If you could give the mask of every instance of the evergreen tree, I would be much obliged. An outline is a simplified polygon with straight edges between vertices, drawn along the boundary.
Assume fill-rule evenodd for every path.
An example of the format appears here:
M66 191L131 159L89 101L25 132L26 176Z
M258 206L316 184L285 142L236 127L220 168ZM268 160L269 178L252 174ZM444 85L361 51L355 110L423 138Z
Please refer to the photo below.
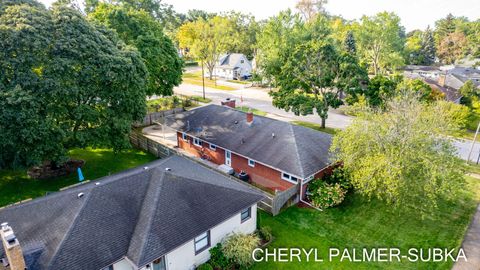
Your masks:
M355 38L352 32L353 31L348 31L348 32L345 39L344 44L345 48L347 52L353 55L356 55L356 51L357 51L356 47L356 43Z
M421 51L423 63L425 65L430 65L434 63L436 55L435 41L434 39L432 30L428 26L426 30L423 34L422 37Z

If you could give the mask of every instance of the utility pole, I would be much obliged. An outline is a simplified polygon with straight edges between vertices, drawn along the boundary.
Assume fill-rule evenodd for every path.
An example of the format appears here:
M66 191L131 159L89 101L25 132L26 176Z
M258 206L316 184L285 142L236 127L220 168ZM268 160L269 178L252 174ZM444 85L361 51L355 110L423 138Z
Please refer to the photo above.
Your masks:
M205 101L206 96L205 98L205 83L204 68L204 62L203 60L201 61L202 67L202 77L203 93L203 98Z
M480 121L479 123L476 130L474 137L469 154L467 160L467 164L470 160L471 155L473 151L473 150L477 137L478 134L480 130ZM477 165L478 163L478 158L477 160ZM479 156L480 158L480 155Z

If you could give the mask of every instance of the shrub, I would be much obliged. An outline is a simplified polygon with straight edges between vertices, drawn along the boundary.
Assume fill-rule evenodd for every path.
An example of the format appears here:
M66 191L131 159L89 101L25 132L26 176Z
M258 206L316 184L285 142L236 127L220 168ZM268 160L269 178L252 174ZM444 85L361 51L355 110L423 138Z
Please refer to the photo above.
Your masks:
M329 184L322 180L318 179L313 181L309 186L308 189L311 194L310 198L312 205L319 208L324 209L335 206L341 203L345 199L346 190L338 183L333 184Z
M352 188L353 187L351 183L350 184L350 179L347 170L343 167L338 167L334 169L332 173L323 177L322 180L328 184L336 184L338 183L343 189L348 190Z
M232 264L231 260L228 259L223 252L222 248L222 244L218 243L216 246L210 249L210 264L216 269L227 269L231 268L231 264Z
M259 235L264 241L268 242L272 240L272 235L271 228L267 226L264 226L259 229Z
M258 247L260 241L259 237L255 234L233 234L227 238L223 246L223 251L226 257L230 259L240 267L248 267L252 265L253 261L251 255L254 249Z
M212 264L211 266L209 263L203 263L205 264L201 264L198 268L197 266L197 270L213 270Z

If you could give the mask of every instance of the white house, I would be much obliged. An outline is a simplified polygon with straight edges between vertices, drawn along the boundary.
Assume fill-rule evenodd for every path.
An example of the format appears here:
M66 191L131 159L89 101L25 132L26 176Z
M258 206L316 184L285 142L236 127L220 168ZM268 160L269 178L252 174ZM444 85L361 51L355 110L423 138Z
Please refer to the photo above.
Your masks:
M234 53L230 53L232 54L227 54L221 57L213 71L213 75L219 78L228 79L226 80L242 79L246 77L251 75L252 69L252 64L247 58L244 54ZM208 71L206 76L209 76Z
M142 167L130 170L53 194L48 196L5 208L0 210L0 242L0 270L56 270L60 269L79 270L192 270L209 259L209 250L233 232L251 233L256 230L256 204L264 197L261 193L241 183L236 182L223 175L185 158L174 156L169 158L153 162Z

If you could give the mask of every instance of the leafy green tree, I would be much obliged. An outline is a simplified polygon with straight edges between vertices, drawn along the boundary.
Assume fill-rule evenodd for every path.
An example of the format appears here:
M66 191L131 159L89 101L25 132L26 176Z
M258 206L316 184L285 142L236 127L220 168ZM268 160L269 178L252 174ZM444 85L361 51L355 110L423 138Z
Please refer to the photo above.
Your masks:
M395 96L398 83L398 79L390 79L389 77L378 75L369 80L368 86L363 93L370 107L383 107L386 101Z
M464 83L464 84L459 90L459 91L462 96L461 101L460 99L461 104L462 104L471 108L472 106L473 101L478 101L480 97L480 89L476 87L474 83L470 80L469 80Z
M352 183L356 191L370 198L377 198L395 206L408 208L412 207L421 213L426 213L438 204L440 200L454 198L463 187L464 182L461 161L456 156L451 140L444 135L451 131L455 131L458 127L443 106L438 103L422 103L410 95L405 95L389 103L385 112L372 112L364 113L362 117L355 118L352 124L343 131L335 135L331 149L337 160L342 161L345 168L349 173Z
M402 93L406 91L410 91L421 101L423 101L432 102L438 99L439 97L435 91L434 91L430 85L426 84L423 80L419 79L412 79L406 78L396 86L396 90L397 94L404 94Z
M365 16L362 17L360 25L355 28L357 41L357 49L362 62L369 65L373 74L377 75L381 73L392 72L398 67L404 65L404 60L403 55L405 40L405 32L404 28L400 23L400 18L394 13L383 12L371 17Z
M181 48L188 48L190 54L200 61L205 64L209 72L209 78L213 80L213 71L221 55L227 52L234 42L235 32L233 22L226 17L216 16L206 20L202 19L184 24L180 28L177 36Z
M140 53L149 72L149 78L146 91L147 95L152 95L156 94L165 96L173 94L173 87L177 86L181 83L183 62L179 57L176 49L170 39L163 34L162 25L143 10L135 10L131 8L126 8L122 6L116 6L102 3L97 7L93 13L89 14L90 18L116 31L121 39L127 44L136 47Z
M302 15L305 20L308 21L315 18L316 15L325 13L325 6L328 2L328 0L299 0L295 6L299 11Z
M72 147L101 146L112 147L117 150L129 147L128 136L132 122L142 118L146 111L145 86L147 70L137 51L126 46L110 30L92 25L78 12L65 6L55 6L48 10L37 3L30 4L23 1L27 4L12 4L6 9L3 3L0 13L0 109L0 150L0 167L9 167L37 165L47 160L59 163L65 161L66 151Z
M435 61L436 55L436 51L435 42L432 30L428 26L426 30L422 35L421 50L422 59L421 64L426 65L432 65Z
M193 9L189 10L188 9L185 20L188 22L192 22L196 21L200 19L207 20L217 15L216 13L210 13L203 10Z

